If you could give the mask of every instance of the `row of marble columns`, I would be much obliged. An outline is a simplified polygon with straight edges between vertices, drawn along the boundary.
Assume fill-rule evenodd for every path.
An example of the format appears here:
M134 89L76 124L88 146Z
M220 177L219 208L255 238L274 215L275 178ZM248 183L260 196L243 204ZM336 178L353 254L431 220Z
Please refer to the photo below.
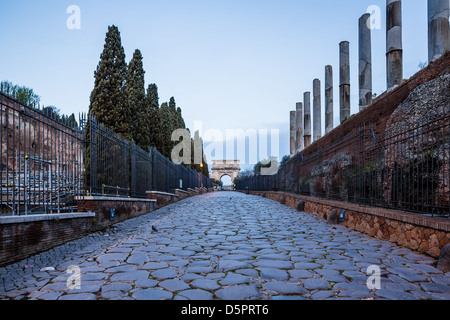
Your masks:
M313 142L321 138L322 134L322 118L321 83L320 79L314 79L313 84L312 104L313 108L313 119L311 119L311 92L304 92L303 101L296 104L296 110L290 112L290 140L290 151L292 156L306 148ZM386 0L386 70L387 92L400 85L403 80L402 14L402 0ZM441 57L444 52L450 50L449 18L450 6L450 0L428 0L428 60L431 62ZM372 103L372 72L371 15L367 13L360 17L359 22L359 109L362 110ZM339 45L339 97L340 119L341 123L350 117L350 45L348 41L342 41ZM333 67L328 64L325 68L325 135L333 130Z

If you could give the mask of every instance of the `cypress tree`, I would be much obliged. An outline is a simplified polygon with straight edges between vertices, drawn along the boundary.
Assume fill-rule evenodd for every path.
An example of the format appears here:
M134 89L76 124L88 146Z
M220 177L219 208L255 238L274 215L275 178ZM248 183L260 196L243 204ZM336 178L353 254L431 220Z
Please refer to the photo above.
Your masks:
M147 90L146 101L146 105L148 112L148 121L149 119L148 127L148 131L150 146L156 148L160 152L162 152L163 139L162 136L162 128L159 111L159 103L158 88L156 84L150 84Z
M106 125L118 133L126 136L129 131L129 125L126 112L126 100L124 90L125 82L127 74L127 65L125 61L125 53L121 41L120 33L117 27L113 25L108 27L108 31L106 35L104 48L100 57L100 61L94 74L95 80L94 88L91 94L89 112L96 117L98 121Z
M177 109L175 99L174 97L171 97L169 103L170 121L170 125L172 132L177 129L179 129L178 124L179 122L177 116Z
M168 103L164 102L161 106L159 110L159 116L161 127L161 149L160 151L164 156L169 158L171 154L171 149L172 143L171 138L172 132L172 116L169 107Z
M182 116L182 112L181 108L178 107L176 111L176 114L177 128L180 128L185 129L186 127L185 122Z
M143 59L142 54L138 49L134 53L133 57L128 66L125 90L127 99L127 113L129 126L128 139L135 141L136 145L147 151L150 145L150 141L148 133L149 129L149 116L146 104L145 81L144 76L145 72L143 68Z

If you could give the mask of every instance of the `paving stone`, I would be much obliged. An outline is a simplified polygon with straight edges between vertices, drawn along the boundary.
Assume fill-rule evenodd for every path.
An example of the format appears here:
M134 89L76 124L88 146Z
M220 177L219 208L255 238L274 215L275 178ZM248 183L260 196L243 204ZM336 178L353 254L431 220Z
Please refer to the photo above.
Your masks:
M159 279L168 279L177 277L177 272L172 268L165 268L167 269L162 269L152 272L151 274L154 278Z
M309 279L305 279L301 281L303 286L304 287L309 290L324 289L328 289L330 286L329 282L326 281L322 279L315 279L311 278Z
M268 290L272 290L282 294L303 294L308 292L308 291L299 285L293 283L289 283L281 281L275 281L271 282L268 282L263 285L263 288Z
M132 288L131 284L127 283L111 283L106 285L101 288L102 294L105 292L112 291L120 291L125 292L131 290Z
M253 258L252 257L252 256L245 254L230 254L228 255L223 257L222 260L227 260L242 261L246 261Z
M112 253L108 254L104 254L97 257L96 260L99 262L107 262L112 260L115 261L124 261L127 259L128 255L127 253Z
M172 299L173 295L172 293L161 289L139 289L132 294L132 297L137 300L145 300L149 301L154 300L168 300Z
M167 263L163 262L149 262L142 266L140 269L145 270L152 270L165 269L169 267L169 266Z
M343 276L338 274L339 275L335 275L327 274L323 276L322 275L322 279L326 281L332 282L343 283L349 282L346 277Z
M108 268L104 271L107 273L113 273L126 272L130 272L138 270L136 265L122 265L120 266L116 266Z
M315 269L321 267L321 265L314 263L302 262L298 262L294 264L294 268L297 269L304 270L308 269L310 270Z
M41 300L56 300L63 294L60 292L48 292L41 295L39 295L38 299Z
M277 280L287 280L289 279L289 275L286 271L278 269L264 268L258 268L260 272L260 276L264 279Z
M211 273L207 274L205 278L210 280L214 280L221 279L225 277L225 273ZM238 271L240 271L239 269Z
M114 282L115 281L134 281L148 279L149 277L149 272L147 271L140 270L136 271L126 272L113 274L110 278L110 281Z
M139 280L135 281L135 287L138 288L152 288L156 287L156 286L159 282L155 280L147 279L143 279L145 280Z
M171 279L173 280L166 280L159 283L158 286L159 286L167 290L168 291L174 292L179 291L186 290L190 288L190 286L183 281L181 280Z
M216 280L198 279L194 280L189 284L193 287L194 287L207 290L216 290L220 288Z
M450 300L450 293L439 293L431 292L430 294L433 299L440 300Z
M271 260L282 260L286 261L290 260L290 256L286 254L278 254L272 253L270 254L258 255L257 258L258 260L262 260L266 259Z
M190 273L194 273L205 274L213 272L215 270L211 267L193 267L189 266L186 268L186 272Z
M275 260L262 260L254 262L253 261L253 265L257 267L273 268L280 269L292 269L293 263L289 261Z
M61 296L58 300L66 300L83 301L92 300L96 300L96 295L95 295L91 293L79 293L77 294L69 294Z
M149 256L145 254L139 253L135 254L133 254L127 259L127 263L130 264L142 265L149 261Z
M360 299L374 297L374 294L368 291L356 290L343 290L338 293L339 298L340 297L347 297L356 299Z
M260 292L257 290L256 286L252 285L240 285L236 286L233 286L221 289L216 291L216 293L215 293L217 297L223 300L247 300L251 298L260 298L261 296Z
M312 294L311 299L314 300L324 300L328 298L336 296L335 295L335 293L331 291L326 291L320 290Z
M104 273L91 273L81 274L81 280L83 281L87 281L102 280L109 276L107 275L109 274L102 272ZM66 279L66 281L67 281L69 274Z
M220 284L225 286L228 285L234 285L248 283L250 282L250 278L246 276L230 272L229 272L225 278L219 281Z
M382 297L391 300L418 300L418 298L414 295L410 293L402 291L392 290L386 290L380 289L382 290L377 290L375 294L380 297Z
M420 283L421 286L425 291L443 293L450 293L450 285L448 285L437 283Z
M58 282L56 283L50 283L46 285L42 288L42 290L49 291L68 291L67 282Z
M175 256L188 257L196 254L196 252L195 251L185 250L178 250L171 253L175 255Z
M189 262L189 267L209 267L211 266L211 262L208 260L201 260L199 261L194 261L190 263Z
M217 271L224 271L222 272L230 271L238 269L244 269L252 267L253 266L249 263L240 261L230 260L219 260L218 264Z
M213 298L213 294L209 292L203 290L197 289L192 289L190 290L180 291L176 298L179 297L183 297L189 300L197 300L201 301L212 300Z
M102 292L101 294L101 298L111 300L123 300L124 294L125 296L124 292L120 291L108 291L106 292Z
M358 291L370 291L367 286L368 285L364 285L355 283L336 283L333 287L333 291L351 290Z
M303 279L312 278L314 274L310 271L306 270L289 270L288 272L292 278L299 279Z
M81 285L79 289L72 289L70 290L66 289L67 292L72 294L81 293L96 293L100 291L103 284L103 282L99 283L95 283L94 281L85 282L87 281L82 281Z
M284 296L281 295L277 296L272 296L271 299L274 300L309 300L305 298L304 297L296 296Z
M180 279L184 281L187 281L199 279L203 279L205 277L199 274L193 273L186 273L182 275Z

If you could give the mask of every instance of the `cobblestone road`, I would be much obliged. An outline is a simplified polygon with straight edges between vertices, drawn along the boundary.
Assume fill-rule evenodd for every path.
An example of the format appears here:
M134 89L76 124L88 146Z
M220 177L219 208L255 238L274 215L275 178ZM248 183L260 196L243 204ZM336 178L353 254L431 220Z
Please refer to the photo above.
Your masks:
M334 227L310 214L301 213L268 199L231 192L205 194L173 204L147 215L127 221L107 230L67 244L12 265L0 269L0 299L67 300L118 299L154 300L165 299L201 300L288 299L446 299L450 299L450 273L444 274L433 267L435 260L390 243L377 240L339 226ZM370 291L367 286L367 267L377 265L381 271L381 289ZM75 275L67 272L70 266L78 266L81 272L80 289L69 289L67 280ZM56 270L41 271L44 267L52 267ZM159 228L158 232L152 231L152 224Z

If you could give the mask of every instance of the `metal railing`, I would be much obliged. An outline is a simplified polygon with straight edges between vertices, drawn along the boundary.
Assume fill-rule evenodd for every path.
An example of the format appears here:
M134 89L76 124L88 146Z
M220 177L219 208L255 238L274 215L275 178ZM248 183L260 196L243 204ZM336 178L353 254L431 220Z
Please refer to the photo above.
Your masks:
M0 137L1 141L0 156L0 214L14 215L43 213L47 214L77 211L76 198L88 195L101 196L146 198L146 191L160 191L173 193L177 189L203 187L212 188L212 183L209 178L187 167L175 164L160 154L156 149L146 152L137 146L98 121L91 115L80 115L78 125L71 119L63 120L49 109L42 111L27 107L0 92Z
M87 175L86 188L89 195L98 196L130 197L137 198L146 198L146 191L156 191L172 193L177 189L187 190L189 188L203 187L212 188L212 183L209 178L183 165L176 165L170 160L166 158L153 147L148 153L98 121L91 115L83 115L81 121L84 127L86 142L86 169Z
M320 198L337 200L372 206L391 208L434 216L450 217L450 105L434 109L414 118L394 121L378 131L374 124L363 124L328 145L311 152L307 149L291 158L274 176L254 176L237 182L237 190L272 191L282 191Z
M84 142L81 131L71 122L62 120L56 117L50 109L41 111L29 108L0 93L0 139L1 143L0 156L0 194L1 200L0 213L16 214L73 212L77 209L74 197L81 193L83 189L83 146Z

